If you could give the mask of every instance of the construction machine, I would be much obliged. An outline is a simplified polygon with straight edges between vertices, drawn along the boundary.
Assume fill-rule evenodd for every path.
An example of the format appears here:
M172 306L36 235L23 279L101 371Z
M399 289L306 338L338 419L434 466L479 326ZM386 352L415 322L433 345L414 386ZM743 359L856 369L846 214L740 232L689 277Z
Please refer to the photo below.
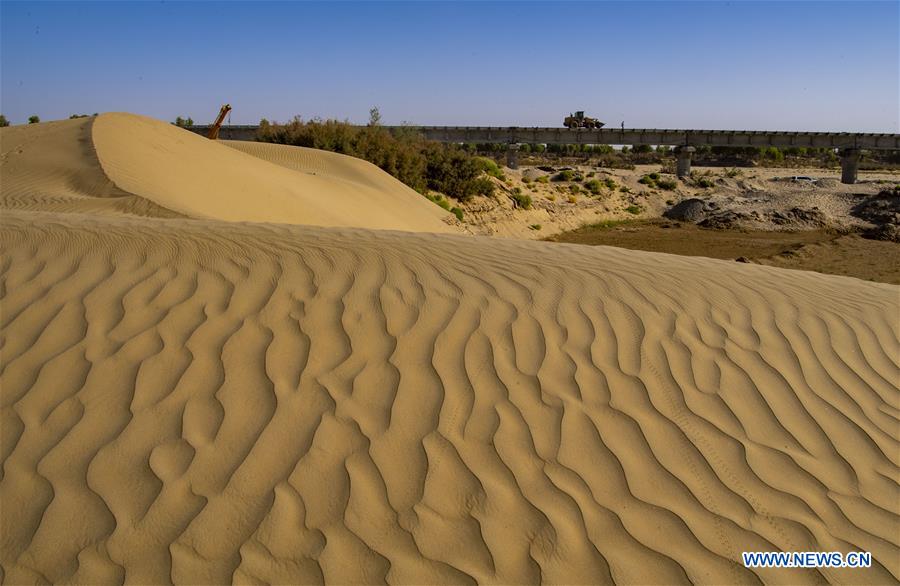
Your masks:
M231 110L230 104L226 104L221 107L217 118L208 133L208 138L215 141L218 137L220 129L226 117Z
M597 119L585 116L584 111L578 111L573 114L571 114L564 119L564 125L566 128L573 129L581 128L596 129L602 128L605 124Z

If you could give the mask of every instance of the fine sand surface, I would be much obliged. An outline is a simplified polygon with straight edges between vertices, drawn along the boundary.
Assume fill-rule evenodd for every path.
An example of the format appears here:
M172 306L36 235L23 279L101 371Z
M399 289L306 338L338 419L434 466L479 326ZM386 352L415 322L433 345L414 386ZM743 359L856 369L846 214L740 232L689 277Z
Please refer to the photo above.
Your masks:
M888 584L900 578L900 287L802 271L612 248L453 235L377 230L384 218L356 228L259 223L257 207L271 204L296 222L317 215L302 205L289 209L289 192L313 199L279 171L304 177L303 157L253 145L194 144L234 163L227 176L234 187L270 180L249 205L223 183L190 178L171 160L196 156L180 130L171 135L138 117L116 115L89 128L72 124L76 155L61 146L44 157L29 154L29 129L4 129L0 218L0 577L4 583L521 583ZM866 569L745 569L741 551L871 551L874 565ZM416 213L404 198L394 216L433 232L441 217ZM321 180L358 182L355 163L323 167ZM98 212L81 202L130 197L133 204ZM116 124L157 141L128 147ZM226 200L212 198L209 185L223 189ZM24 145L20 154L8 146L9 135ZM178 180L158 176L161 164Z

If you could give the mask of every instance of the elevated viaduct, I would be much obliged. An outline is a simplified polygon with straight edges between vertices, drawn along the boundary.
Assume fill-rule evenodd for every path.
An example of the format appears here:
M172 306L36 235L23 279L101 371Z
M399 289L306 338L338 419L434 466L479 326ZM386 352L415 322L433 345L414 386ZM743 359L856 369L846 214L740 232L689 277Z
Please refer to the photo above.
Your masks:
M517 165L519 144L658 145L675 146L677 175L681 178L690 174L692 153L700 146L751 147L806 147L836 149L841 157L843 183L852 183L856 181L861 150L900 150L900 134L767 131L642 129L611 128L595 129L573 129L550 127L532 127L386 126L391 131L414 129L429 140L450 143L507 143L507 163L514 169ZM228 140L256 140L258 125L221 126L219 137ZM210 126L191 126L189 130L205 136Z

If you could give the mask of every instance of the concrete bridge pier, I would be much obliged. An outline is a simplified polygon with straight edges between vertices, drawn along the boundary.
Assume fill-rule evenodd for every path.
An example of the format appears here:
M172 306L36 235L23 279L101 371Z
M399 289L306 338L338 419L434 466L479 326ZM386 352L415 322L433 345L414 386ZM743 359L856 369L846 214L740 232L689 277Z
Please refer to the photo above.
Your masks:
M507 167L511 169L518 169L518 153L520 145L516 143L509 143L507 147Z
M677 158L676 173L679 178L689 177L691 173L691 166L692 154L697 150L692 146L680 146L675 148L675 153Z
M840 150L842 173L842 183L847 184L853 184L857 181L857 177L860 157L860 149L854 148L849 148Z

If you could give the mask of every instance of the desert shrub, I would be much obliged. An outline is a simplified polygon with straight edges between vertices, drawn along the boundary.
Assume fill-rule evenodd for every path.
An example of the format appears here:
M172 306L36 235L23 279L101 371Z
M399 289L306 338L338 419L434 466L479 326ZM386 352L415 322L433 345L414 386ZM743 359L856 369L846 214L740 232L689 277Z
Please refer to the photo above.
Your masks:
M627 154L630 152L630 148L627 146L622 146L621 149L621 153L623 154Z
M656 172L653 172L649 174L648 177L653 180L656 181L660 179L660 174Z
M0 114L0 127L6 127L10 125L10 124L5 115Z
M636 215L641 213L643 209L639 206L635 205L629 205L629 206L625 208L625 211L632 214Z
M743 175L743 171L735 167L736 168L726 169L724 175L729 178L739 177Z
M627 193L625 194L631 193L631 191L629 187L624 185L620 187L619 190L622 193Z
M575 171L571 170L563 170L556 174L552 179L554 181L572 181L576 176Z
M569 186L569 188L572 193L576 194L580 193L582 189L579 185L573 185L575 184Z
M636 145L632 147L633 153L638 154L644 154L653 152L652 146L648 145Z
M488 175L496 178L502 180L506 179L504 174L498 165L494 160L484 157L476 157L476 162L479 166L480 170Z
M459 221L463 221L464 214L462 209L458 207L452 207L450 210L451 214L452 213L456 216Z
M610 177L608 177L604 179L604 183L607 188L611 190L615 190L618 186L618 185L614 179Z
M784 158L784 155L779 148L772 146L774 147L766 147L760 149L760 156L764 159L776 162L783 162Z
M528 184L532 183L532 181L530 178L523 176L522 178L522 182L527 185Z
M645 184L643 185L654 186L655 185L655 181L648 175L643 175L638 181L638 183Z
M568 203L573 204L577 203L577 197L574 195L570 195L568 198Z
M545 184L549 183L550 179L550 177L546 175L536 178L536 182L540 183Z
M469 145L465 148L426 141L414 128L402 128L389 131L382 126L377 108L370 110L369 124L363 127L355 126L346 121L314 119L305 121L298 116L283 125L262 120L257 134L257 141L301 146L345 154L369 161L410 187L420 192L430 189L464 201L476 195L492 196L497 186L486 174L501 180L507 180L497 163L488 158L476 157L472 154L473 147L490 145ZM183 124L192 123L190 119L186 120L179 118Z
M714 182L709 178L704 176L705 177L700 177L694 182L698 187L705 188L709 188L714 186Z
M494 193L495 187L494 183L482 174L483 165L476 158L457 147L430 143L421 151L424 158L424 180L429 188L457 198L464 201L476 195L490 196Z
M38 115L33 115L28 118L28 124L32 124L39 123L40 119Z
M677 181L670 179L660 179L656 182L656 186L664 190L674 190L677 186Z
M177 116L174 123L176 126L181 127L193 126L194 122L191 117L183 118L181 116Z
M603 185L600 180L595 179L587 181L584 185L587 190L593 194L596 195L600 193Z
M611 145L607 145L593 145L592 151L594 154L607 155L613 154L615 150Z
M529 210L532 206L532 198L528 195L519 193L519 194L514 193L511 197L515 203L517 208L518 207L524 210Z
M519 151L523 153L528 154L531 152L531 145L527 143L519 145Z
M552 194L547 196L547 199L552 202L555 202L557 198L555 194Z
M446 210L449 211L451 207L449 201L440 195L436 194L425 193L424 196L429 200Z
M532 230L538 231L542 229L542 225L540 224L533 224L528 227Z

